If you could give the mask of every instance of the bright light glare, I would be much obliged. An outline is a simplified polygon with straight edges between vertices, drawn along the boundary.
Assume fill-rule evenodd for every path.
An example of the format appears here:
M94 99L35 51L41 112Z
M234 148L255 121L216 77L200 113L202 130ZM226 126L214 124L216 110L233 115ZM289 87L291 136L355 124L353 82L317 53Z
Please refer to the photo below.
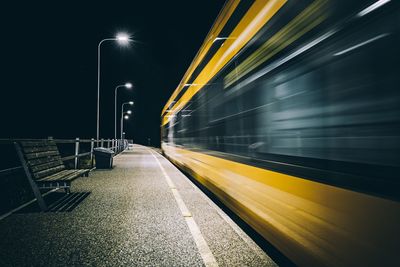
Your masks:
M126 119L129 119L129 117L130 116L126 115L125 114L124 119L128 120Z
M131 105L133 105L135 103L132 101L127 102Z
M213 41L213 43L220 40L223 40L236 39L235 37L216 37Z
M125 87L129 89L132 88L132 84L130 83L125 83Z
M389 0L380 0L371 5L366 8L357 14L358 18L359 17L363 16L371 12L385 4L391 1Z
M132 111L131 110L127 110L126 113L128 114L132 114Z
M214 42L219 40L223 40L225 39L221 37L217 37L212 41Z
M130 38L128 34L124 33L118 33L116 37L116 38L118 42L118 43L123 44L127 44L130 40Z
M375 37L360 43L351 47L341 51L334 54L334 56L339 56L347 53L358 48L363 46L380 39L385 37L391 34L389 33L386 33L376 36Z

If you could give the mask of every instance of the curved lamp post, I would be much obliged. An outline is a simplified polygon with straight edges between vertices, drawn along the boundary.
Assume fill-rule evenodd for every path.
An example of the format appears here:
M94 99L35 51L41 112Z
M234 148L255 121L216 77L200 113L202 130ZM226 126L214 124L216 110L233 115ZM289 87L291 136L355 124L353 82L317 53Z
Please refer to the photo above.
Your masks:
M132 84L128 82L129 83L126 83L122 85L118 85L115 89L115 119L114 117L115 121L115 125L114 129L115 127L114 139L117 139L117 94L118 88L124 87L128 89L131 89L132 88Z
M116 37L112 38L107 38L100 41L98 45L98 56L97 81L97 119L96 136L98 141L99 139L99 121L100 115L99 113L100 109L99 104L100 106L100 54L101 46L104 42L109 41L116 41L121 45L126 45L131 41L133 41L127 34L123 33L119 33Z
M125 119L129 119L129 116L128 115L124 115L124 106L130 104L128 105L132 105L135 103L132 101L128 101L130 102L126 102L122 104L121 109L121 127L120 136L122 141L123 135L123 120ZM125 113L129 114L133 113L129 110Z

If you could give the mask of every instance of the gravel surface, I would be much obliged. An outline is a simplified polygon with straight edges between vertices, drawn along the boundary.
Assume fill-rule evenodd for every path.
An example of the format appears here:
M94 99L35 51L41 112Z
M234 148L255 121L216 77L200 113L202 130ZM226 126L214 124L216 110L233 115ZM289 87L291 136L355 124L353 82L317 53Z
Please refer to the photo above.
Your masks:
M95 170L88 178L84 177L75 180L72 186L72 192L91 192L72 212L25 213L12 215L0 221L0 266L205 266L192 236L161 170L153 155L159 160L173 181L201 231L219 266L275 266L273 262L255 245L234 227L221 216L221 211L209 202L202 192L192 186L191 182L170 163L159 154L141 146L134 146L133 150L128 150L114 158L114 170Z

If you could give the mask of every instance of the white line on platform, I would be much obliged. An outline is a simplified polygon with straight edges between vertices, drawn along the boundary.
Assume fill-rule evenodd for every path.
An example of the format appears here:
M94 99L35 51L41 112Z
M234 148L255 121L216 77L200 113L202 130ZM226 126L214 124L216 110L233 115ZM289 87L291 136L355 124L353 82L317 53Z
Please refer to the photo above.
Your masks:
M249 247L249 248L253 250L256 255L266 263L268 263L268 266L277 267L276 263L267 255L267 253L262 250L257 243L248 236L230 217L216 204L201 190L189 179L180 171L180 174L196 191L212 208L216 210L219 215L237 234Z
M204 262L205 266L210 267L217 267L218 265L214 256L211 251L200 230L198 226L184 202L179 192L176 188L171 179L158 159L149 148L150 153L156 160L161 169L164 176L168 184L171 189L175 199L182 214L185 220L194 239L195 243Z
M219 215L237 234L249 247L249 248L253 250L255 254L265 262L267 262L272 266L277 266L271 258L258 246L256 242L251 239L229 216L216 204L202 191L189 179L186 180L192 185L192 186L205 200L210 206L216 210Z

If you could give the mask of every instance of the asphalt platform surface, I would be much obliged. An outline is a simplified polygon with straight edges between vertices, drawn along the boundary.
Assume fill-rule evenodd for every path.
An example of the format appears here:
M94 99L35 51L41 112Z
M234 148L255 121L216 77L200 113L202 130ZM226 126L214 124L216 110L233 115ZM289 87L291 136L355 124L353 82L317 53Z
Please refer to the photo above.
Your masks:
M146 147L135 145L131 150L127 150L114 158L114 168L110 170L95 170L87 177L79 178L73 182L71 190L74 194L86 197L70 209L48 212L38 212L33 209L13 214L0 221L0 266L223 266L276 266L274 262L236 225L174 166L156 151ZM182 207L188 209L182 213Z

